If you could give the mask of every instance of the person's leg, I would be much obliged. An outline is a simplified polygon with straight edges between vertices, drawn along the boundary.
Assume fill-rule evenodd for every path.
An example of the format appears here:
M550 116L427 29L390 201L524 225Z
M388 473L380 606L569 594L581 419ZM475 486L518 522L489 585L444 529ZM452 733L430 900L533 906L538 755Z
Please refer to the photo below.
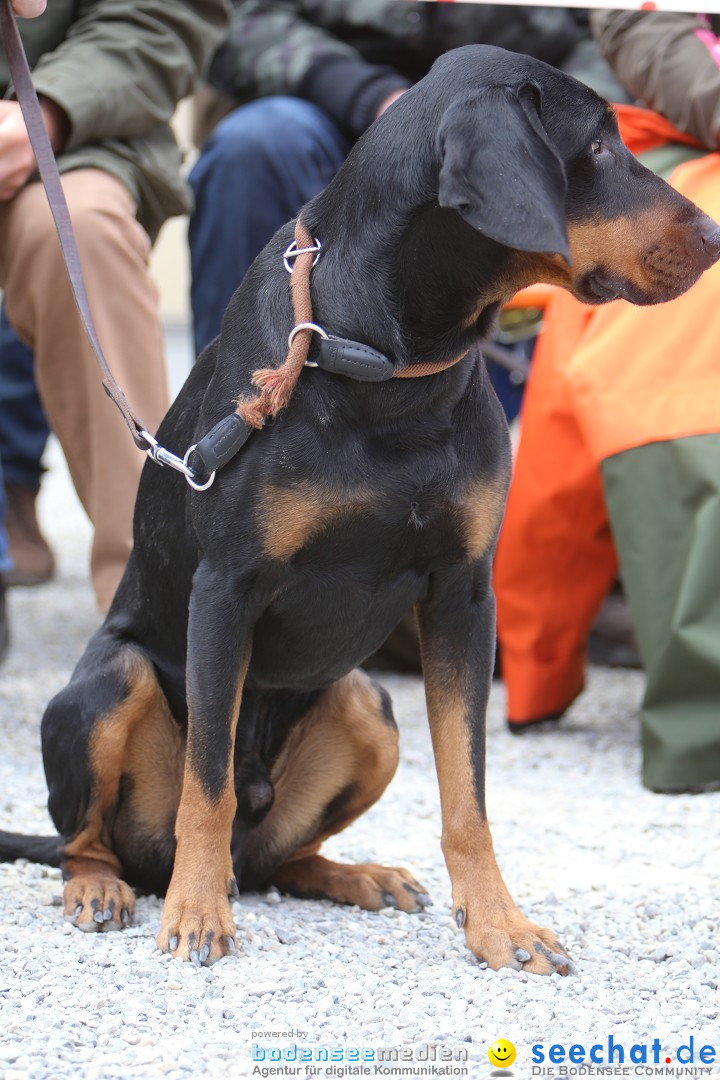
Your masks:
M6 484L23 486L37 494L43 471L41 461L49 433L49 426L39 398L35 381L33 352L20 339L9 322L3 305L0 315L0 451Z
M0 211L0 267L9 320L35 350L37 386L51 425L62 446L77 492L95 528L91 559L92 580L101 610L108 608L131 548L134 499L144 457L136 448L122 418L103 390L99 367L76 310L42 185L33 182ZM148 271L149 238L136 219L133 198L121 182L100 170L86 169L63 175L63 182L85 272L88 295L99 338L113 373L151 432L155 431L169 403L156 289Z
M688 790L720 781L720 722L719 718L720 650L720 433L657 442L613 455L601 464L605 493L624 583L648 680L642 706L644 785L654 790Z
M0 459L0 575L3 575L12 568L12 561L10 557L7 536L4 523L6 510L3 477L3 472L2 459Z
M3 660L7 652L9 641L4 577L12 568L12 563L9 556L7 537L4 524L5 514L5 502L2 463L0 459L0 664Z
M265 99L240 107L224 119L207 141L189 179L196 199L189 231L192 279L191 296L197 354L218 334L226 306L252 261L279 228L296 214L302 205L321 191L333 177L349 152L350 143L324 112L308 102L293 98L279 97Z
M0 457L3 461L6 491L6 532L14 566L5 575L5 585L35 585L48 581L54 573L54 557L38 526L35 505L43 469L41 462L49 432L47 420L39 398L35 381L33 353L19 338L7 319L3 305L0 315Z

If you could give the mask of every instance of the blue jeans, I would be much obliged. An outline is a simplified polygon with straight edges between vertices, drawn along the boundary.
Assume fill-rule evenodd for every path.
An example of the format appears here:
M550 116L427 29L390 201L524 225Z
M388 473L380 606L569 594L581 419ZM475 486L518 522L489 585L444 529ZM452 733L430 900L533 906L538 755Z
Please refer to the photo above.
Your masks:
M303 100L287 97L271 97L237 108L220 123L206 143L189 179L196 199L189 231L192 279L191 298L197 355L219 332L225 308L252 261L279 228L298 213L299 209L329 183L348 154L351 143L322 110Z
M42 473L41 460L49 433L49 428L37 392L34 376L34 360L32 351L21 342L8 322L3 309L0 315L0 574L12 568L4 522L5 514L5 481L27 487L34 491L38 490Z
M2 464L0 461L0 573L10 570L13 564L9 556L7 534L4 526L5 510L5 501L4 486L2 468Z
M4 310L0 315L0 459L3 465L5 481L38 491L43 470L41 461L49 433L49 426L39 399L34 376L34 359L32 351L21 342L8 322Z

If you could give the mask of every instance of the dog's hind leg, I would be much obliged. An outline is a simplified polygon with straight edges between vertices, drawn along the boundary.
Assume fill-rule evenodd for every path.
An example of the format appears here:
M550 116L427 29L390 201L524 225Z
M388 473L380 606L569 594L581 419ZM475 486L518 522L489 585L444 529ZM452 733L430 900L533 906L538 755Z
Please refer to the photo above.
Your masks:
M43 755L49 790L49 810L62 837L66 838L61 850L65 916L84 931L122 928L132 916L134 895L124 876L142 881L135 865L154 823L135 813L136 835L127 843L128 815L142 798L142 763L161 742L171 762L182 742L180 732L170 719L167 705L150 662L139 652L99 639L84 657L70 684L49 703L42 724ZM162 791L171 791L166 769L155 773L156 804L163 802ZM173 822L177 799L165 808L167 838L172 845ZM156 851L153 863L156 876L160 871L161 854ZM165 859L167 880L172 858L172 846ZM127 858L119 853L117 839L123 839Z
M333 862L317 854L323 841L346 827L377 801L394 775L398 759L398 735L387 694L361 670L355 670L324 691L305 715L291 730L271 773L276 798L265 819L248 834L242 865L236 868L241 885L274 884L282 891L302 897L325 898L374 910L390 906L414 912L430 902L426 892L406 870L371 864L349 865Z

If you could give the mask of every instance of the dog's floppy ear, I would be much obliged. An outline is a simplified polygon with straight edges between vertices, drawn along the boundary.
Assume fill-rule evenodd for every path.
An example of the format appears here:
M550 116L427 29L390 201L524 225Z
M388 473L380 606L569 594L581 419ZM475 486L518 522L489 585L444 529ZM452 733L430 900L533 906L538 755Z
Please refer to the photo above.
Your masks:
M534 84L526 83L520 86L495 86L450 105L442 117L438 133L441 166L439 178L439 204L456 209L467 222L488 237L511 248L531 252L558 253L570 262L564 210L567 181L563 165L542 125L538 111L539 90Z

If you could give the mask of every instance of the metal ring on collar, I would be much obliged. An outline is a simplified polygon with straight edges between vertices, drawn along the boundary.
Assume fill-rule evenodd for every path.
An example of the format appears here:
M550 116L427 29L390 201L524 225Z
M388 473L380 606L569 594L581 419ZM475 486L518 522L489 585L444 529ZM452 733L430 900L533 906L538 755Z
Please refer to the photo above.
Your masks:
M196 491L205 491L213 484L216 474L216 470L213 470L208 479L204 484L197 483L193 478L193 473L188 463L189 456L196 448L196 443L189 447L184 456L183 460L183 464L186 470L184 474L189 485Z
M291 331L288 340L288 348L291 348L295 335L302 330L311 330L317 333L324 339L328 340L328 335L320 325L311 322L304 322L296 325ZM304 366L317 368L318 364L314 362L306 360Z
M312 265L315 266L320 256L322 245L320 240L314 237L314 246L303 248L297 248L295 239L292 241L283 254L283 259L284 265L288 273L292 274L295 266L290 264L289 259L293 259L301 254L316 252Z

